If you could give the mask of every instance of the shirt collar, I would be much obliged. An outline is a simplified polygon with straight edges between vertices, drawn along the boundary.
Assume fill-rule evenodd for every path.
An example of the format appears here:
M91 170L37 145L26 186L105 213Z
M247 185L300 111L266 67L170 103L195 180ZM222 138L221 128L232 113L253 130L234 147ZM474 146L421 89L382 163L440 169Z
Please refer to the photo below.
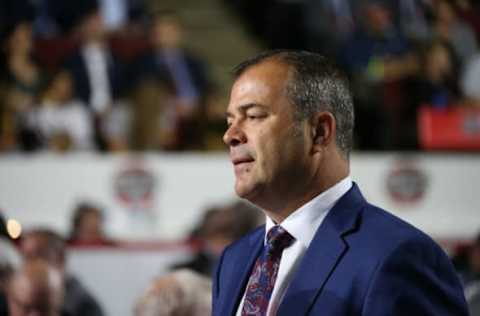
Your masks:
M348 176L330 188L320 194L290 214L280 225L287 231L297 240L307 248L311 242L317 230L326 216L329 210L331 210L335 204L352 186L352 179ZM275 225L274 221L266 215L266 222L265 243L268 231Z

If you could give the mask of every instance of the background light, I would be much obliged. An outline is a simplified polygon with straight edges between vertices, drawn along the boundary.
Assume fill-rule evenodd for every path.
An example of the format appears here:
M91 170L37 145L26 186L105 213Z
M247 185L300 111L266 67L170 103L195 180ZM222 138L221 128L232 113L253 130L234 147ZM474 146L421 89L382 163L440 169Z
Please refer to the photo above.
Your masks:
M9 219L7 222L7 229L8 233L11 238L16 239L20 236L22 231L22 227L21 225L17 220L13 219Z

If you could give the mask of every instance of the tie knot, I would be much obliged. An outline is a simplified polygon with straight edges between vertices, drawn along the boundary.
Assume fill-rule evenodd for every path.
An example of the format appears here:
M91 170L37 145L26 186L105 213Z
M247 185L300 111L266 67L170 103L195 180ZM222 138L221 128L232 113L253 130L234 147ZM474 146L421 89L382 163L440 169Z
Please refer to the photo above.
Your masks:
M294 239L284 228L279 225L276 225L270 229L267 235L267 243L269 250L269 252L273 252L282 251L292 243Z

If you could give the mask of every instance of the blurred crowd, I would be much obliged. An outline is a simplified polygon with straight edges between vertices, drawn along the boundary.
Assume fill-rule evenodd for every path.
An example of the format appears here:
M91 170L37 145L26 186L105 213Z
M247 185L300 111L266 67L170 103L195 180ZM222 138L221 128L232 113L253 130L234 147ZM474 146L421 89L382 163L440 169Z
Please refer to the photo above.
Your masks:
M83 284L81 280L68 269L68 254L79 247L119 247L122 241L112 240L105 231L104 215L102 209L91 203L81 203L72 211L70 233L64 236L50 227L42 226L30 227L14 240L4 217L0 210L0 316L26 316L30 315L47 316L101 316L106 314L100 302ZM233 202L206 209L188 237L187 242L191 250L190 258L186 261L173 264L166 273L154 278L142 293L137 294L136 305L132 311L125 311L125 315L146 316L207 316L211 314L211 278L215 264L225 247L261 224L263 220L261 213L250 204L243 202Z
M21 234L20 238L12 239L3 214L0 211L0 315L19 316L35 315L44 316L101 316L106 314L101 302L84 286L81 279L70 271L67 264L69 253L84 246L119 247L123 241L110 239L105 231L105 221L103 210L91 203L81 203L72 211L70 232L65 236L48 227L30 227ZM204 210L203 214L186 239L191 251L188 260L171 265L167 271L153 278L141 293L137 293L135 306L124 314L139 316L208 316L211 312L211 279L215 265L225 247L243 236L263 223L264 218L259 210L247 202L237 201L215 206ZM480 236L468 243L456 244L452 249L452 261L464 286L465 295L470 307L471 315L480 315ZM117 281L122 284L121 278Z
M97 0L73 1L66 4L61 1L2 0L0 11L1 44L0 67L0 152L28 152L50 150L58 152L94 150L112 152L132 150L197 150L206 149L208 122L219 120L218 115L210 118L208 110L215 97L215 90L205 62L193 53L184 48L182 22L177 12L165 10L149 13L147 1L105 1ZM124 16L123 23L114 27L108 24L106 13L123 6ZM106 2L111 5L110 11L105 7Z
M226 99L209 71L211 65L189 49L181 15L174 11L157 9L159 0L91 0L66 2L59 0L0 0L0 153L16 152L53 151L59 152L91 150L109 152L144 150L197 150L222 149L221 136L225 128L224 110ZM478 48L480 33L480 4L471 0L308 0L288 1L223 0L225 7L231 8L254 37L260 39L265 48L309 49L334 58L350 77L356 104L356 129L355 148L362 150L418 150L417 111L423 104L439 110L455 107L478 107L480 103L480 54Z
M477 45L480 35L480 6L477 1L463 0L305 0L296 1L276 0L265 1L243 0L224 0L243 20L252 34L256 36L269 48L280 48L303 49L319 52L337 61L349 76L354 93L356 109L356 148L375 150L410 150L418 148L417 111L423 104L442 111L450 107L478 107L480 103L480 52Z

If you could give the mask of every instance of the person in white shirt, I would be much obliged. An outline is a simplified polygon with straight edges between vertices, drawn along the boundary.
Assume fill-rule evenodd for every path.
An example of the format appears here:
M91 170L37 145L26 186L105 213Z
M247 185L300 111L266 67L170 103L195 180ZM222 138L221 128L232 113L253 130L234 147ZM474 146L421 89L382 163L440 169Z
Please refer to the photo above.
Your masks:
M39 137L44 147L57 151L76 150L89 150L93 149L93 130L92 117L84 104L79 100L73 99L72 92L72 78L69 72L64 69L54 75L42 94L40 102L29 111L26 115L27 124L30 129L34 130Z

